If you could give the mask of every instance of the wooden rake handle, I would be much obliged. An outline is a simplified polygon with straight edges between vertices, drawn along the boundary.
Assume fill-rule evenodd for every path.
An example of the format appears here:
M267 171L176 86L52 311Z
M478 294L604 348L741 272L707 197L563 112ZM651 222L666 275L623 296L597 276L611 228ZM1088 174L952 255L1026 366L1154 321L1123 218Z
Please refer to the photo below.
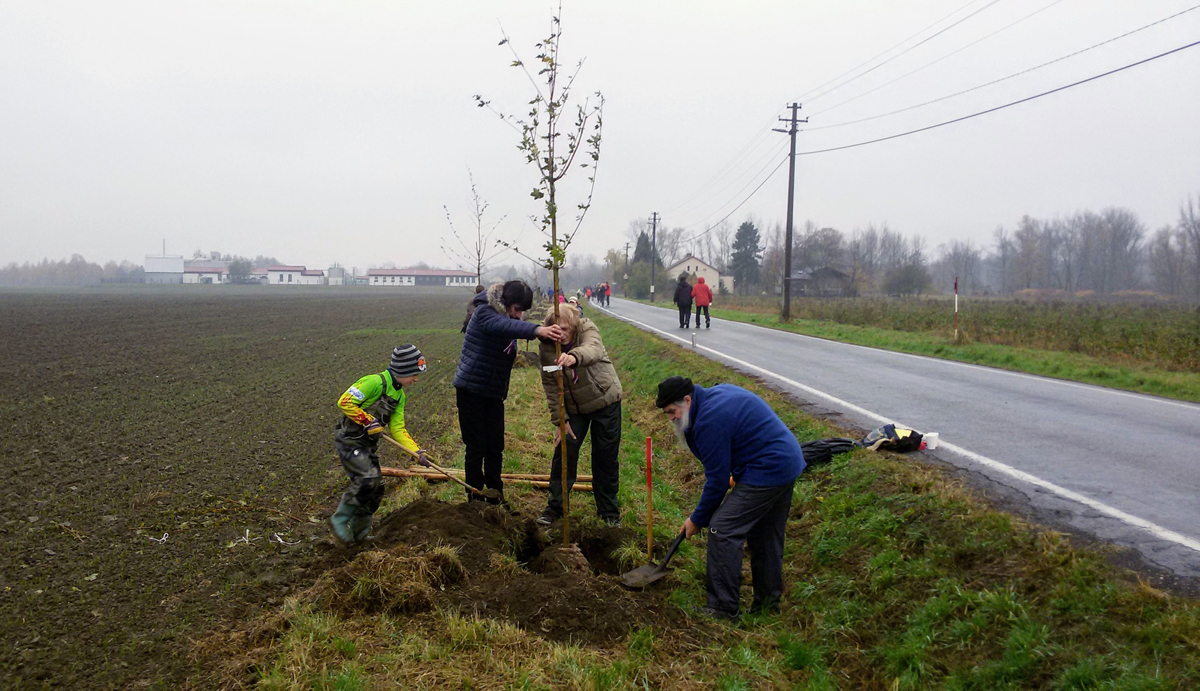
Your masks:
M429 464L429 466L451 480L457 483L472 493L482 497L486 497L485 493L469 485L464 481L446 471L446 470L435 464L426 455L426 460ZM416 459L420 460L417 454L401 444L389 435L385 433L381 433L382 438Z

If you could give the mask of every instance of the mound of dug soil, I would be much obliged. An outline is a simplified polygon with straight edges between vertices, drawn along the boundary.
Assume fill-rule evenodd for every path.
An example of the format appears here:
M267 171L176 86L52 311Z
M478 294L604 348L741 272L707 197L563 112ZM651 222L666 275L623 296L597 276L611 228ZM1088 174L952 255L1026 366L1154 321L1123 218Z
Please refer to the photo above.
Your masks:
M627 591L614 578L621 568L612 552L637 534L626 529L601 527L577 534L578 544L566 549L549 544L534 522L478 502L450 504L430 499L420 499L387 515L375 528L372 547L355 555L351 562L322 575L314 588L318 600L338 610L416 612L439 603L479 616L509 621L531 633L548 639L604 646L627 635L632 629L653 623L661 625L677 617L659 594ZM447 563L446 546L456 550L455 565ZM381 604L372 607L364 598L378 598Z
M412 546L441 544L453 547L458 551L458 556L468 573L485 571L488 567L493 553L512 553L514 547L520 549L537 542L536 524L531 520L514 517L498 507L479 502L447 503L430 499L420 499L388 514L373 528L374 546L386 548L396 544L406 544Z

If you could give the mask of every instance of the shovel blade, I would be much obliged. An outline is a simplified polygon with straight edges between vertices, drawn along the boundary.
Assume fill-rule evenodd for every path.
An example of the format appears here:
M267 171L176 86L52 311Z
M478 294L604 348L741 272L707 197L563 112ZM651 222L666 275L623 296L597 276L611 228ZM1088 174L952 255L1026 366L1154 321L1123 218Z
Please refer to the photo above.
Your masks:
M625 586L636 588L644 587L666 576L669 572L664 565L660 565L651 563L637 568L622 575L622 582Z

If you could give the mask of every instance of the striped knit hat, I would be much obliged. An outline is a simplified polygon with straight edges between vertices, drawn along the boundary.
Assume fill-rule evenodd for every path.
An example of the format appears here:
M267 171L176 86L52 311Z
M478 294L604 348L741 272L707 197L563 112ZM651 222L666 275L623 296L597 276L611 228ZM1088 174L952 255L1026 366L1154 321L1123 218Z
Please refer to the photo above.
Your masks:
M396 347L393 351L388 369L394 378L420 375L427 371L426 360L416 346L411 344L406 344Z

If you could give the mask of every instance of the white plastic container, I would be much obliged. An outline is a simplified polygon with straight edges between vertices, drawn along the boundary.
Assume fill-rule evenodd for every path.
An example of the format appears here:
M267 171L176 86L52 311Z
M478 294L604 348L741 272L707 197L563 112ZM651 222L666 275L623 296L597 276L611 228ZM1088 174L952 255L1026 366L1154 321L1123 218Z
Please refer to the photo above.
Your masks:
M926 449L929 450L933 450L937 448L939 444L939 434L935 432L931 432L923 435L922 440Z

